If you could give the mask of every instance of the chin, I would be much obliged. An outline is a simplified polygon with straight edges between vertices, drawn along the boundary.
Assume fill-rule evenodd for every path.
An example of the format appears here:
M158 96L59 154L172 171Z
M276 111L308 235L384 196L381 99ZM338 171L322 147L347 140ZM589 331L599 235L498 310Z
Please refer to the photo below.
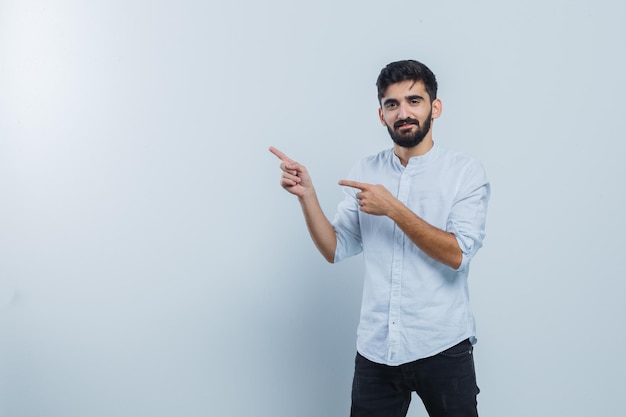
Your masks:
M392 136L392 141L393 139L394 143L401 147L406 148L412 148L419 145L422 141L423 141L424 137L418 138L419 139L413 138L406 138L394 136Z

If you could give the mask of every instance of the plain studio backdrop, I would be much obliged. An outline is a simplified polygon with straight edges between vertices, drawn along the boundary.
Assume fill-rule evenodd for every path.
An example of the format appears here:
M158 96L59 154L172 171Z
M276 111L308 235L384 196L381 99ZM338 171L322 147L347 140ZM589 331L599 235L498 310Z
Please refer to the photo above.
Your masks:
M444 115L433 124L437 143L472 154L483 162L493 187L485 242L470 268L470 289L480 339L475 349L481 417L617 415L626 408L624 237L626 233L624 99L626 95L626 6L620 1L329 1L292 2L286 1L1 0L0 5L0 417L275 416L348 416L362 282L362 259L358 256L335 266L325 263L310 241L296 200L279 187L279 161L266 150L272 144L310 168L325 213L331 218L342 195L338 182L359 158L391 146L387 131L378 123L375 78L386 63L408 57L426 62L438 76ZM409 416L426 416L416 396Z

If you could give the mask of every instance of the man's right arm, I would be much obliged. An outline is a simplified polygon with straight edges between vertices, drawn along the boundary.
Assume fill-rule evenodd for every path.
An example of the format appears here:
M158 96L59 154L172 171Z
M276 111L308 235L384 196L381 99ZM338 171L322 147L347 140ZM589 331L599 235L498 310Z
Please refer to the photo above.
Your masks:
M322 255L328 262L333 263L337 244L337 240L334 228L325 215L320 205L309 174L304 166L296 162L274 147L268 149L281 160L280 168L283 172L280 183L285 190L297 196L300 203L307 227L314 243Z
M334 259L337 243L336 233L332 225L324 214L318 200L314 191L310 196L298 197L302 210L311 237L316 246L325 259L330 263L334 263Z

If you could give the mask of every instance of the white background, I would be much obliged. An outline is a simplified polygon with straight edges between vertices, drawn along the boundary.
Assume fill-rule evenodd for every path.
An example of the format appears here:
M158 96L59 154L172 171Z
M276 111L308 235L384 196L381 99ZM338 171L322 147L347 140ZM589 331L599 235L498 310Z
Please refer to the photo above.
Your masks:
M357 159L392 145L385 129L378 124L375 80L380 69L390 61L411 58L423 61L437 74L444 111L434 126L437 143L472 154L483 162L493 186L485 244L473 262L470 283L479 334L475 352L481 417L617 415L626 408L625 316L624 223L624 127L626 6L620 1L329 1L298 2L282 1L1 0L0 5L0 417L262 416L287 417L348 416L362 267L359 256L337 265L326 264L310 242L296 200L279 188L278 160L266 150L272 144L309 167L325 211L331 218L342 194L337 184ZM425 416L419 399L415 398L409 416Z

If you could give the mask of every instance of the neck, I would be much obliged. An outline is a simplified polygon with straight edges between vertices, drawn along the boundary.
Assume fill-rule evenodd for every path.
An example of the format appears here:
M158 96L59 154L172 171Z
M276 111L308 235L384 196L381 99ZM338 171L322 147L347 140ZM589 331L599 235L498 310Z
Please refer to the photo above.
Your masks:
M409 159L416 156L420 156L425 154L433 147L434 143L431 134L428 134L419 144L413 147L409 148L402 147L394 143L394 151L395 155L399 158L402 165L405 166L408 164Z

